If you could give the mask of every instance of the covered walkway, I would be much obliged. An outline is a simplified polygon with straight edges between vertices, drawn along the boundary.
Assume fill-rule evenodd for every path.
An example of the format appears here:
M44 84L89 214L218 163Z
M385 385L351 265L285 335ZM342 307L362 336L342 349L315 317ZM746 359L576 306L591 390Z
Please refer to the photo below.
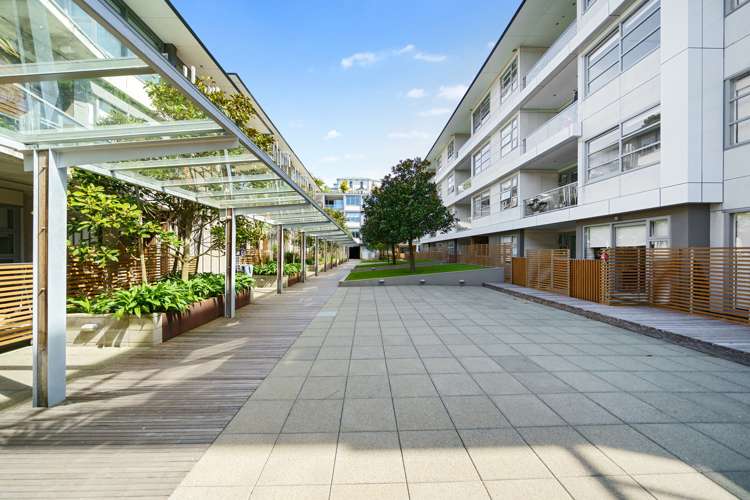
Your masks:
M539 304L475 287L377 287L338 289L174 492L173 498L277 499L443 499L667 498L712 499L750 496L750 368Z
M251 305L238 310L235 318L221 318L153 348L124 350L122 354L112 355L102 367L84 367L70 383L67 403L50 409L34 409L26 402L0 412L0 498L167 498L176 487L333 294L342 272L340 268L289 288L283 295L270 295ZM16 370L29 370L28 361L21 366L5 364L3 360L18 358L0 355L0 373ZM99 349L71 347L72 360L85 358L85 352Z

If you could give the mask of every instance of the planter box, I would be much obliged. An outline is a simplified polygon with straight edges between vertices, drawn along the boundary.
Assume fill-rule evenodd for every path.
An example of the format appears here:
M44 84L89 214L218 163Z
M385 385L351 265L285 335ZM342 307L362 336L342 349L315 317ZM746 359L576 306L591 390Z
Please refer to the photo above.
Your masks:
M276 275L254 275L255 283L255 288L276 288L277 284L277 279ZM285 288L289 286L289 277L284 275L283 280L283 287Z
M288 277L288 286L294 285L300 281L300 274L293 274L289 276Z
M224 297L214 297L192 304L184 313L155 313L141 317L129 316L118 319L112 314L95 314L73 313L67 315L67 343L73 345L81 345L103 347L143 347L156 345L222 316L224 312ZM236 295L235 307L239 309L251 302L252 292L247 291Z

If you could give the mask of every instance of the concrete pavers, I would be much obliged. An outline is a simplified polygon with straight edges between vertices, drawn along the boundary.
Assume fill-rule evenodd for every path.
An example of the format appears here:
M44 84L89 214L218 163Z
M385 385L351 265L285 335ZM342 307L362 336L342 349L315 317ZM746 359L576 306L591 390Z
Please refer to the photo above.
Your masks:
M187 498L210 487L214 498L399 498L523 499L586 498L727 498L750 495L750 448L750 368L557 310L479 288L385 287L339 289L192 471L173 498ZM234 456L237 464L222 465Z

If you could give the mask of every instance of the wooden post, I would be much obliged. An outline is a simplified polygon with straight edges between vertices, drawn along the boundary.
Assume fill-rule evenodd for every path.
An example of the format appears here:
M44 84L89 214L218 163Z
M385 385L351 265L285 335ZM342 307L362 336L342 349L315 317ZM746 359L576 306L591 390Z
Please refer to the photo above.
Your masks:
M54 153L50 151L35 151L30 159L33 164L34 184L33 235L34 240L33 257L33 384L32 397L34 407L51 407L64 401L66 396L66 310L67 208L66 203L67 169L56 167Z
M235 246L236 236L236 227L234 214L232 208L227 208L225 214L225 282L224 305L224 316L228 318L234 317L235 313L235 299L236 295L235 288L236 256Z
M314 275L318 277L319 271L319 248L318 241L319 241L317 236L315 236L314 239Z
M284 251L284 232L283 225L278 225L278 242L277 269L277 294L281 294L283 289Z
M306 280L306 272L307 274L306 267L307 267L306 260L307 249L306 244L306 236L303 230L301 233L301 251L300 249L301 257L301 272L300 279L303 284Z

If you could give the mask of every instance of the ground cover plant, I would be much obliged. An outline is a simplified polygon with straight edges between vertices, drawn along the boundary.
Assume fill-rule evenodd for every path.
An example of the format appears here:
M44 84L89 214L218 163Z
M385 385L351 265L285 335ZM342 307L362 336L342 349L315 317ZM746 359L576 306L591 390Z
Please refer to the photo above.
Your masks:
M366 279L383 278L399 276L429 274L481 269L483 266L467 264L437 264L435 265L417 267L413 271L408 268L392 269L379 269L372 271L360 271L354 270L347 276L346 280L349 281Z

